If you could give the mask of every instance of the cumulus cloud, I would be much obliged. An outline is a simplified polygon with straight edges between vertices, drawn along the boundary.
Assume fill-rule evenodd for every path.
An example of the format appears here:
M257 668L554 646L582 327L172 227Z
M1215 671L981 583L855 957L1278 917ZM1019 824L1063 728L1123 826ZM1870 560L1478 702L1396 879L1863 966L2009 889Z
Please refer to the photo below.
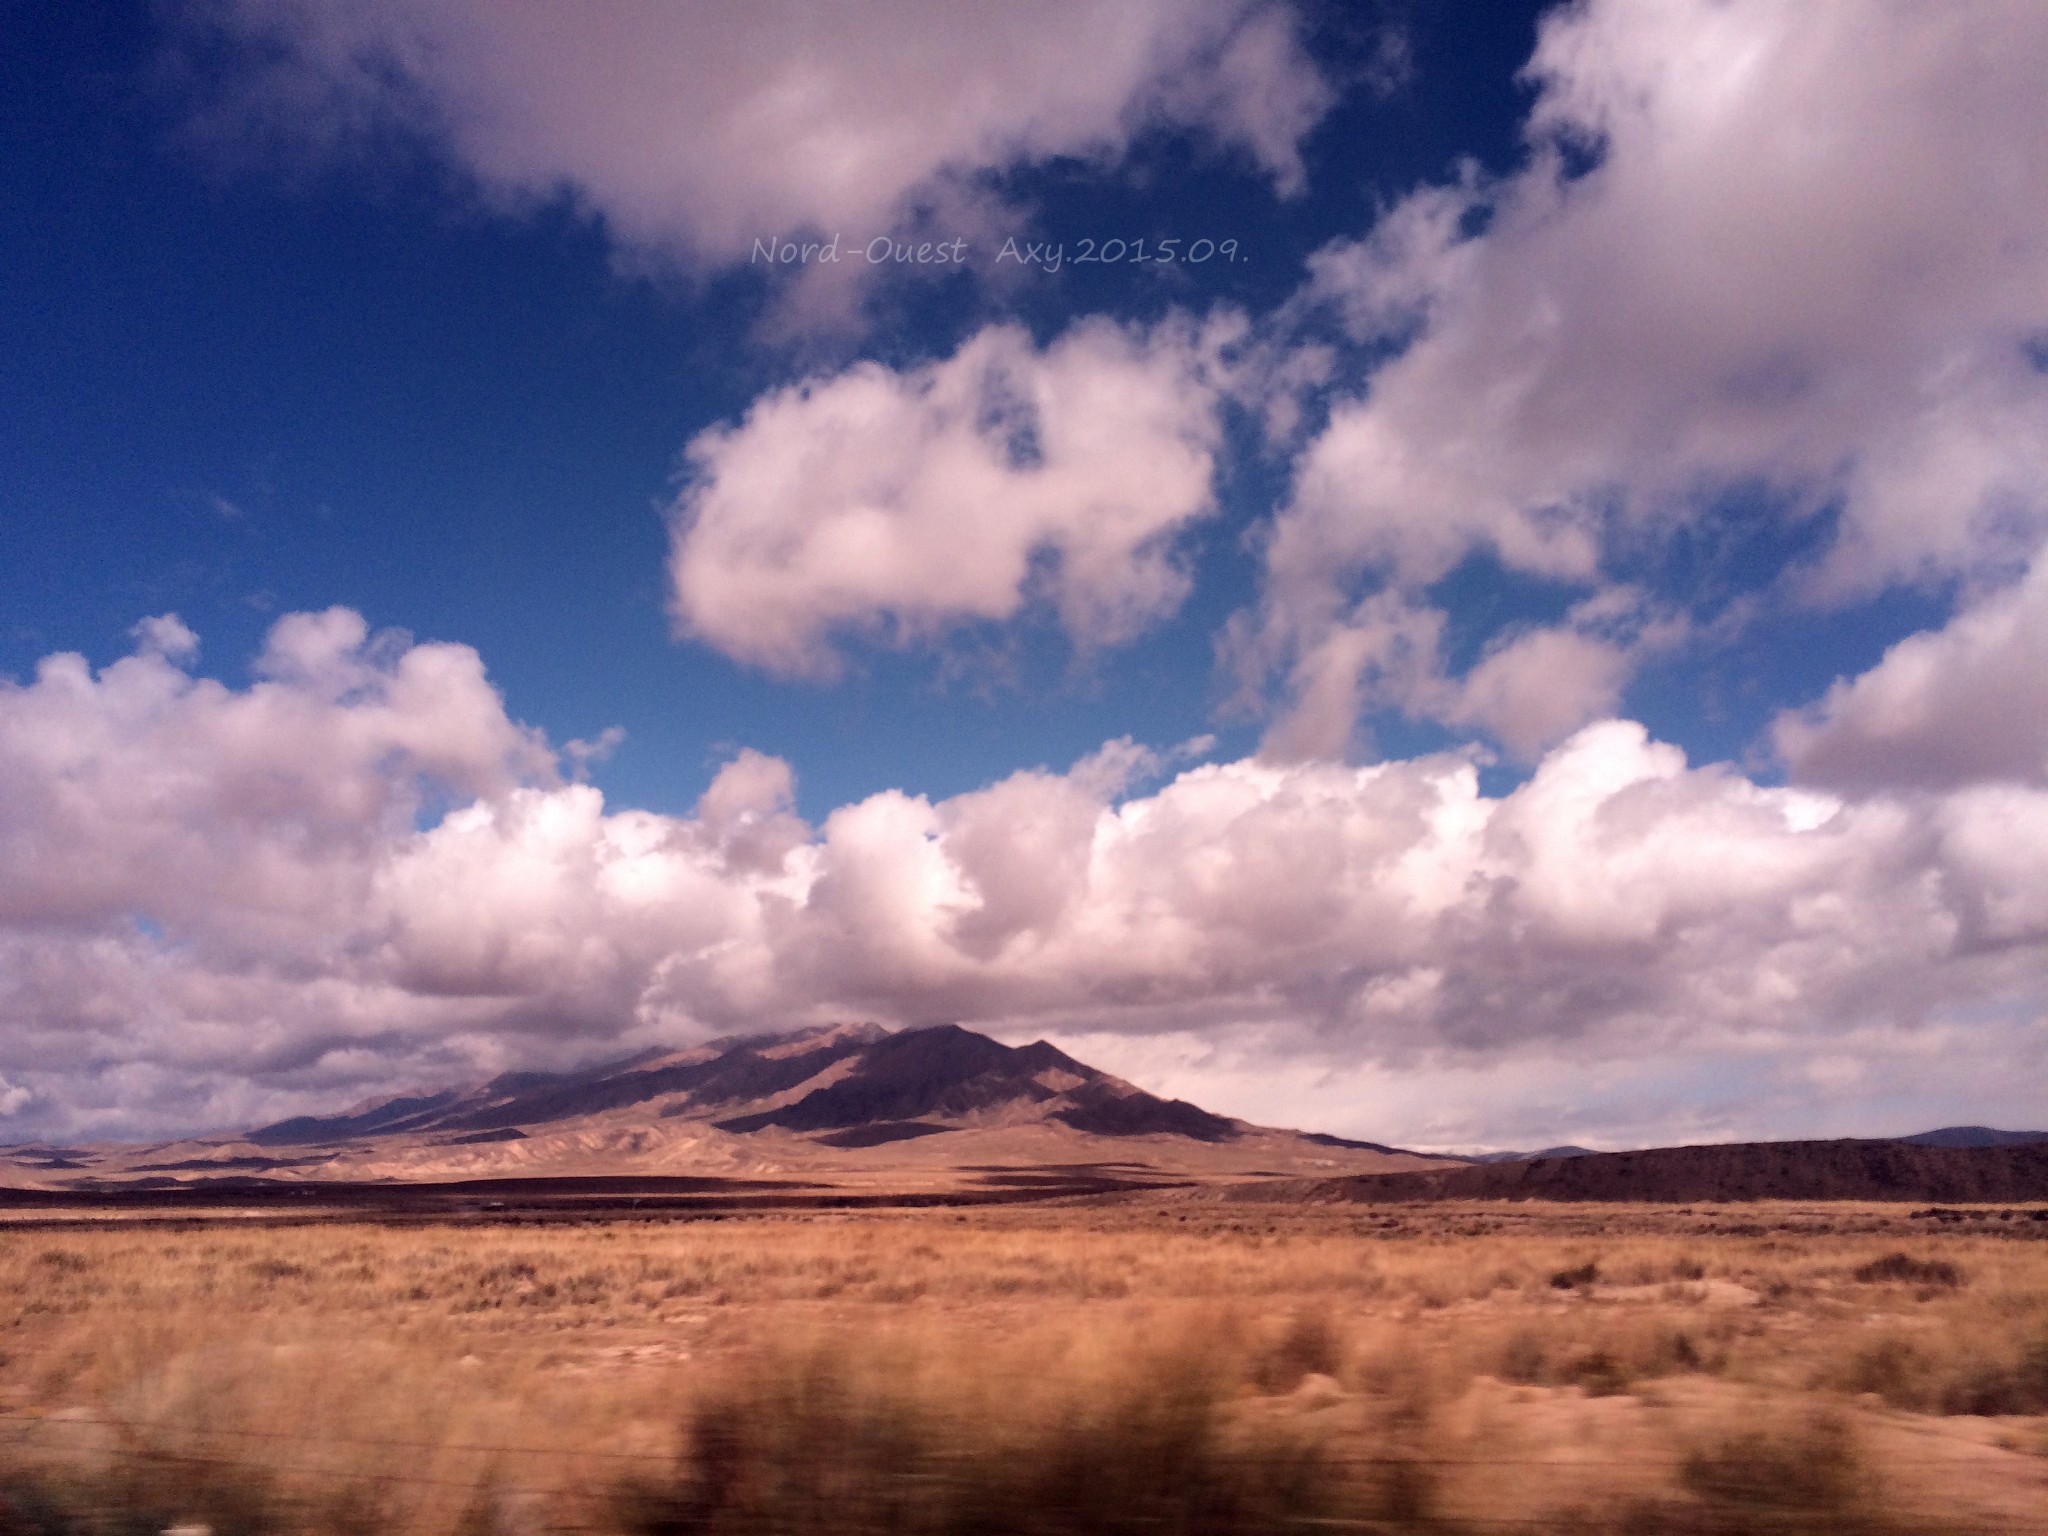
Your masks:
M569 11L546 0L219 0L185 10L210 32L251 43L232 97L215 116L313 137L353 137L393 120L436 137L489 190L521 200L571 193L629 247L713 265L748 258L754 239L816 230L866 241L932 199L960 195L976 174L1063 156L1113 159L1156 124L1196 129L1248 155L1285 192L1301 185L1298 141L1327 106L1331 93L1298 44L1288 9L1259 0L1057 0L1029 6L960 7L933 0L865 0L822 7L785 0L702 0L686 6L631 0Z
M156 654L174 662L188 661L197 655L199 637L172 612L140 620L130 631L130 636L137 641L139 650L146 654Z
M2048 514L2048 388L2032 339L2048 320L2048 193L2035 169L2048 154L2048 105L2034 84L2048 64L2048 25L2026 0L1964 8L1779 6L1758 0L1638 6L1598 1L1551 12L1527 74L1537 86L1527 169L1489 186L1470 175L1397 204L1366 239L1324 251L1300 303L1335 314L1358 345L1401 347L1304 447L1267 551L1266 644L1302 663L1296 691L1308 695L1360 588L1420 592L1476 549L1541 579L1597 585L1617 554L1708 514L1723 492L1761 489L1795 519L1838 508L1837 535L1808 583L1808 596L1849 598L1897 581L2010 571L2034 547Z
M1455 724L1483 724L1509 748L1525 758L1589 720L1612 714L1629 668L1629 658L1620 648L1569 627L1532 629L1492 648L1461 683L1444 718Z
M398 636L372 637L359 614L336 609L284 617L271 630L252 687L238 692L181 671L164 652L165 620L143 626L141 650L95 674L78 654L43 659L31 684L0 683L0 922L68 922L152 909L162 924L211 943L263 945L285 932L319 930L338 902L345 906L388 839L408 831L431 789L467 800L552 771L552 758L537 737L508 720L475 652L464 645L408 644Z
M2042 557L2021 582L1972 604L1939 630L1918 633L1893 646L1878 665L1854 679L1837 681L1814 707L1782 715L1774 728L1777 747L1801 778L1834 785L1950 788L1975 782L2005 780L2038 786L2048 782L2048 556Z
M755 403L740 423L703 432L686 450L691 480L675 509L670 569L679 628L738 659L784 673L823 675L835 670L834 636L850 630L902 641L928 638L964 621L1010 619L1035 600L1051 608L1074 641L1088 647L1123 641L1174 609L1188 589L1174 537L1213 508L1213 463L1220 434L1218 350L1230 327L1173 320L1147 331L1084 321L1041 350L1020 326L989 326L948 358L900 372L873 362L774 392Z
M1409 709L1447 723L1482 727L1521 759L1530 760L1586 723L1615 714L1624 684L1643 657L1667 650L1684 639L1689 627L1683 616L1659 607L1634 587L1612 586L1573 606L1559 625L1516 628L1494 638L1463 679L1443 679L1421 690Z
M1641 1063L1671 1049L1808 1066L1835 1051L1911 1050L1920 1030L1994 1029L2022 1044L2043 1031L2048 881L2017 828L2048 825L2048 788L2012 783L1902 796L1762 787L1725 766L1696 767L1628 721L1591 725L1546 754L1524 786L1490 797L1457 755L1372 765L1248 760L1190 766L1147 793L1127 785L1159 762L1122 742L1066 772L1030 771L943 801L891 790L836 809L816 828L795 816L787 764L742 752L685 817L608 809L594 786L560 782L538 741L508 719L470 651L375 636L340 610L280 621L255 684L232 691L142 652L94 674L77 657L51 657L31 683L0 689L0 1009L10 1021L0 1058L19 1115L55 1132L229 1123L518 1062L546 1062L639 1041L848 1016L1151 1038L1261 1028L1296 1062L1483 1075L1520 1058ZM456 805L436 820L423 810L434 785Z
M1526 763L1585 724L1615 714L1625 684L1643 658L1681 643L1691 628L1685 617L1626 584L1607 587L1573 606L1558 624L1511 626L1494 636L1463 675L1455 675L1445 656L1445 612L1398 590L1378 591L1306 643L1292 661L1291 700L1263 743L1263 752L1281 761L1343 757L1354 748L1354 724L1364 707L1396 708L1410 717L1482 731ZM1239 673L1254 678L1266 661L1259 649L1262 636L1240 623L1229 635Z
M500 796L516 785L553 783L553 758L537 736L508 720L474 650L371 633L358 614L340 609L288 616L273 627L250 686L237 691L180 670L164 651L192 652L188 629L168 648L171 620L139 626L139 651L96 673L75 653L46 657L28 685L0 681L0 1017L6 1017L10 1078L27 1091L52 1072L62 1080L49 1103L76 1113L99 1101L108 1113L205 1120L210 1089L192 1089L211 1072L240 1097L348 1039L386 1040L421 1010L363 971L364 913L380 866L436 800ZM253 1084L232 1084L239 1056Z

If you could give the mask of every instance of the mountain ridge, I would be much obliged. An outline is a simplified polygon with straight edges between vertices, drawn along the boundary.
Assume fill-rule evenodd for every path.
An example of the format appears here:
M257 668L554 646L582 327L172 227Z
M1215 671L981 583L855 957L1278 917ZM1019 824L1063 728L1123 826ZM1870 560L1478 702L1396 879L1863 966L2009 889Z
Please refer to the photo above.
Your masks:
M1903 1137L1597 1152L1574 1146L1457 1158L1321 1133L1261 1127L1147 1091L1078 1060L1043 1039L1014 1047L953 1023L892 1030L869 1022L731 1035L686 1048L655 1047L563 1072L506 1071L484 1080L360 1101L334 1114L293 1116L236 1134L141 1146L0 1148L0 1185L16 1189L140 1189L146 1186L391 1186L498 1179L714 1178L769 1187L793 1177L852 1198L874 1190L957 1192L1032 1181L1077 1190L1077 1179L1233 1181L1263 1186L1270 1198L1366 1200L1463 1198L1640 1199L1914 1198L2023 1198L2048 1158L2048 1134L1958 1125Z

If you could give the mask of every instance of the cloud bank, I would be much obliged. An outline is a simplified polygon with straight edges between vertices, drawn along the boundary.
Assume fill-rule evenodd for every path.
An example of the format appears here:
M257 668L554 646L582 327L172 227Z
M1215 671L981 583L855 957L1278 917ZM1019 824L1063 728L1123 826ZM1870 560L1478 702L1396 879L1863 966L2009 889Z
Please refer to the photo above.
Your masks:
M787 763L742 751L685 817L612 809L579 775L612 738L554 748L509 716L473 650L377 634L346 609L282 619L242 690L193 674L198 638L171 614L137 624L134 654L100 671L60 654L0 700L0 1124L62 1135L240 1123L380 1090L637 1043L844 1016L1057 1032L1121 1064L1224 1060L1219 1088L1166 1080L1224 1109L1314 1101L1317 1072L1382 1086L1330 1128L1414 1140L1472 1134L1415 1106L1428 1084L1471 1104L1575 1093L1582 1134L1719 1103L1699 1133L1779 1128L1823 1103L1995 1102L2048 1069L2048 693L2048 94L2048 31L2030 0L1960 6L1589 2L1551 12L1532 62L1527 164L1499 179L1462 168L1315 256L1297 298L1244 336L1233 322L1080 320L1048 343L993 323L929 362L860 364L778 388L687 444L667 567L678 632L774 674L829 679L857 643L929 644L960 628L1050 615L1081 648L1125 643L1184 602L1190 532L1214 516L1224 413L1251 404L1293 457L1280 503L1256 528L1261 596L1225 637L1226 662L1282 703L1260 755L1171 772L1131 742L942 801L890 790L803 822ZM1235 0L1064 0L1036 7L617 5L594 27L538 0L222 0L181 14L241 51L222 114L340 143L398 128L427 137L504 204L570 197L627 252L699 271L744 260L755 237L809 230L861 236L929 216L987 219L1000 172L1071 156L1111 166L1153 128L1193 129L1296 190L1302 140L1330 100L1284 8ZM1955 614L1775 723L1789 786L1699 764L1619 715L1637 668L1721 625L1711 598L1677 590L1663 561L1736 502L1807 538L1799 566L1747 578L1743 601L1849 605L1904 583L1959 591ZM1470 753L1356 764L1358 720L1383 708L1488 737L1531 770L1518 789L1489 796ZM1444 579L1474 557L1563 597L1543 622L1509 618L1455 663Z
M595 787L561 782L535 735L512 722L469 649L373 635L352 612L280 620L249 688L236 691L181 669L183 625L148 623L138 652L94 675L77 656L51 656L30 683L0 689L0 993L10 1125L67 1133L217 1124L500 1064L775 1023L850 1016L1154 1039L1260 1029L1279 1044L1268 1062L1480 1072L1534 1056L1638 1062L1671 1048L1801 1060L1853 1036L1867 1060L1909 1049L1916 1032L1968 1023L2037 1051L2047 1027L2048 873L2015 851L2048 837L2048 784L1974 780L1937 794L1764 788L1724 766L1698 768L1626 720L1594 724L1547 754L1520 789L1490 798L1458 755L1377 764L1209 762L1143 788L1159 764L1125 742L1063 772L1031 770L945 801L885 791L807 825L793 814L788 765L748 752L728 763L687 818L608 810Z

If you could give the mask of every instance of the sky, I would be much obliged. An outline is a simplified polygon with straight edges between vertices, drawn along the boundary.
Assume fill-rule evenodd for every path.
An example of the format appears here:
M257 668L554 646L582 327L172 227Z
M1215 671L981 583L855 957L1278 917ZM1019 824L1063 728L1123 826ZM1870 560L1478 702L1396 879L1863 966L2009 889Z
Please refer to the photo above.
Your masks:
M835 1019L963 1023L1016 1042L1042 1037L1145 1086L1246 1118L1440 1150L1884 1134L2048 1119L2048 13L2031 0L1433 6L1417 0L1065 0L992 8L919 1L165 0L151 6L0 9L0 1143L213 1133L393 1092Z

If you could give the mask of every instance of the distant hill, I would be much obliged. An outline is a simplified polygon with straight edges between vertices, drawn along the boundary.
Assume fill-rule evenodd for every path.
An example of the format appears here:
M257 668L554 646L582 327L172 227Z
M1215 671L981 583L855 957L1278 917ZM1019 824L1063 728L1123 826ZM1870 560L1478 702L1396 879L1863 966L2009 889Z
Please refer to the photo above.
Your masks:
M2048 1200L2048 1139L2013 1145L1952 1147L1897 1140L1840 1140L1693 1146L1488 1163L1442 1169L1368 1174L1271 1186L1262 1197L1366 1203L1475 1199L1690 1202L1765 1199L1852 1199L1974 1203Z
M1899 1142L1910 1145L1952 1148L1969 1148L2019 1146L2048 1141L2048 1131L2008 1131L1979 1126L1955 1126L1905 1136L1861 1139ZM1474 1154L1462 1160L1472 1163L1485 1164L1598 1155L1592 1149L1566 1144L1531 1152L1507 1151Z
M1596 1155L1592 1149L1566 1144L1532 1152L1503 1151L1474 1155L1469 1161L1481 1164L1528 1161L1537 1159Z
M1943 1128L1894 1139L1913 1145L1952 1148L1970 1148L2020 1146L2048 1142L2048 1131L2008 1131L1979 1126L1958 1126Z

